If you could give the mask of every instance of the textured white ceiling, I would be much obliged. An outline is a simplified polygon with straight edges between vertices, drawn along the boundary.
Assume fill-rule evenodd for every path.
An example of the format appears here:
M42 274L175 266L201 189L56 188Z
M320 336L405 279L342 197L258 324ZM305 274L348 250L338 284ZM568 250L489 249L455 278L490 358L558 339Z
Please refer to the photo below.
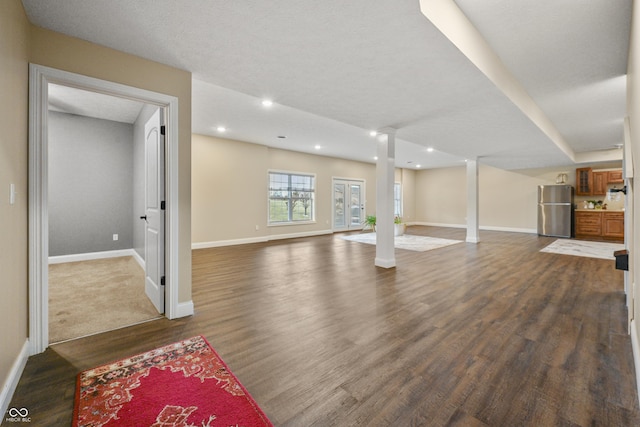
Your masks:
M623 142L623 120L626 109L626 76L632 0L591 0L587 1L525 0L455 0L462 10L536 102L553 122L576 152L604 149Z
M421 14L418 0L285 1L165 0L22 0L26 11L33 24L193 72L193 132L216 135L214 127L222 123L229 128L225 137L272 145L275 133L288 135L282 147L306 151L319 140L321 154L371 161L375 143L365 135L371 130L391 126L398 129L398 165L422 163L427 167L447 166L475 156L485 163L508 169L570 164L570 159ZM568 2L482 1L458 0L459 5L576 151L602 150L622 141L623 93L629 21L631 0L613 0L617 7L605 7L613 1ZM267 117L257 100L269 96L276 104ZM426 154L425 147L434 147L437 152Z
M283 149L369 162L374 162L376 151L375 138L370 135L370 131L338 121L329 119L276 103L271 108L266 108L261 105L261 99L194 79L193 84L192 132L200 134L212 135L260 144ZM447 154L439 151L427 152L427 147L396 138L396 162L398 166L414 168L418 166L427 168L464 165L464 158ZM217 126L224 126L226 130L223 134L216 131ZM314 147L320 145L319 150Z
M135 122L144 104L133 100L117 97L66 86L50 83L48 86L48 92L49 110L77 115L85 116L131 124Z

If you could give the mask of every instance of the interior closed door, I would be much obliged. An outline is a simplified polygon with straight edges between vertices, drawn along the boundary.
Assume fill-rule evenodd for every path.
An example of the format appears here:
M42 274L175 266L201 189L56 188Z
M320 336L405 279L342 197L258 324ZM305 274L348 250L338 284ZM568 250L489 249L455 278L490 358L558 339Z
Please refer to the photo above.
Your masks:
M364 182L355 180L344 180L334 179L333 188L334 200L333 227L334 231L344 231L356 229L361 229L363 226L365 207L364 190Z
M145 126L145 215L141 217L145 222L145 292L160 314L165 312L165 296L164 271L165 267L164 250L165 217L164 202L164 136L161 131L162 120L160 108L151 117Z

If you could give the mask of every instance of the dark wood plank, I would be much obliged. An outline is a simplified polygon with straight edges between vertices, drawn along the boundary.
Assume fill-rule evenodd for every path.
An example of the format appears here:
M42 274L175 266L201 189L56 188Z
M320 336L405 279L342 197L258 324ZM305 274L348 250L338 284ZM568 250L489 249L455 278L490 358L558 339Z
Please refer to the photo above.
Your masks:
M164 319L53 346L44 353L30 358L11 405L29 408L32 425L47 426L71 424L75 376L80 371L201 333L207 338L277 426L543 426L640 425L640 417L630 339L626 332L626 314L622 272L614 270L614 262L538 252L555 239L525 234L482 231L480 244L462 243L424 253L396 250L397 268L388 270L374 267L375 247L346 241L335 235L193 251L193 297L196 312L193 317L171 321ZM465 230L414 226L408 233L464 240Z

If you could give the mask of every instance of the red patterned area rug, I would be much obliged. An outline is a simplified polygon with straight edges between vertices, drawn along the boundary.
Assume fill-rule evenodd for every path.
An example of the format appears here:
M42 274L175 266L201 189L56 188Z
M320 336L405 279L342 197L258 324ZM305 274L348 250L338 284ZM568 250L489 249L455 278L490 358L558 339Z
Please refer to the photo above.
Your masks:
M97 427L102 426L205 427L233 427L273 426L261 409L209 344L201 335L122 360L82 372L78 375L73 426Z

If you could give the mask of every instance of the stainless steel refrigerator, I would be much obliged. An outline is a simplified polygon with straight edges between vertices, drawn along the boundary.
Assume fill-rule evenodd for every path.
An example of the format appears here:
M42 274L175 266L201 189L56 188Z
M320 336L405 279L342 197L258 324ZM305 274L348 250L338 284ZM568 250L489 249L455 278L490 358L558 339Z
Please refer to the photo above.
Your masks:
M567 237L571 237L573 230L573 187L568 185L542 185L538 187L538 234L546 236Z

